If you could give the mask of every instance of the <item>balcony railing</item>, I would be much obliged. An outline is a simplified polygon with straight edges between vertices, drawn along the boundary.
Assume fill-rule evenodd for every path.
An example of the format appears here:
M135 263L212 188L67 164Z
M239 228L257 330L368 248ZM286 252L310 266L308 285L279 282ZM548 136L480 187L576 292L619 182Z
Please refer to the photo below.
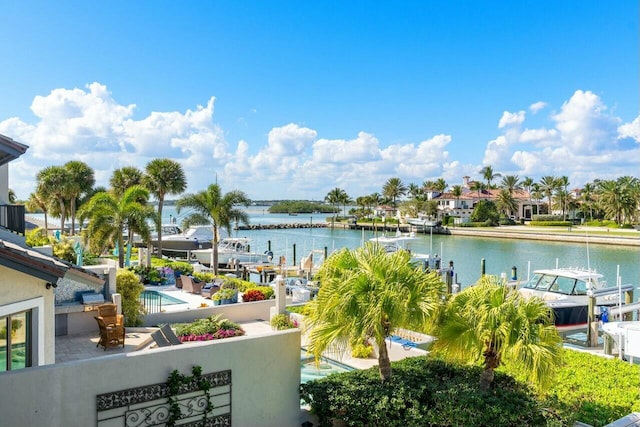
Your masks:
M0 205L0 226L10 231L21 235L25 235L25 209L24 205Z

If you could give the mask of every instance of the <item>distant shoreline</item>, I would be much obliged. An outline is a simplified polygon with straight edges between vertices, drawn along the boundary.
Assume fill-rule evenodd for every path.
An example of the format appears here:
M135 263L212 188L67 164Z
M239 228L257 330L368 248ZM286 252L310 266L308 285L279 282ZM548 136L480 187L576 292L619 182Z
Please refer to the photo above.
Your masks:
M540 227L520 226L500 226L502 227L485 228L477 227L473 228L463 227L448 227L448 231L453 235L489 238L499 238L529 240L552 241L576 243L588 243L640 247L640 231L631 229L625 230L617 229L613 232L617 235L606 236L602 234L602 228L586 227L572 227L571 230L563 231L556 229L544 229ZM249 227L245 229L273 229L310 228L310 223L292 223L290 224L276 224ZM27 230L39 227L44 228L44 221L33 217L25 216ZM59 230L59 223L49 221L49 231ZM334 228L349 228L348 224L335 223ZM330 227L330 224L318 223L312 227ZM597 234L589 234L589 231L600 232Z
M640 246L640 233L636 230L628 230L624 232L629 236L614 235L610 236L604 236L601 234L588 235L588 230L576 227L572 228L572 231L562 232L558 230L542 230L539 228L532 229L527 226L506 226L498 228L455 228L449 227L450 235L458 235L476 237L485 237L528 240L535 240L580 243L589 243L613 245L628 246Z

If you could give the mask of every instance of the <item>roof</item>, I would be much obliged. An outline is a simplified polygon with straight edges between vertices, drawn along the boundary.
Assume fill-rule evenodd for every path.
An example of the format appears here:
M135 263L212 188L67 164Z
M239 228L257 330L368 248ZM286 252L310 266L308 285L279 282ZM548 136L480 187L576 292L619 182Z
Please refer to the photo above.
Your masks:
M100 285L104 284L104 280L94 273L74 266L57 258L43 254L37 251L9 241L0 239L0 265L55 284L59 278L65 278L93 285Z
M28 146L15 141L8 137L0 134L0 166L8 163L14 160L26 152Z

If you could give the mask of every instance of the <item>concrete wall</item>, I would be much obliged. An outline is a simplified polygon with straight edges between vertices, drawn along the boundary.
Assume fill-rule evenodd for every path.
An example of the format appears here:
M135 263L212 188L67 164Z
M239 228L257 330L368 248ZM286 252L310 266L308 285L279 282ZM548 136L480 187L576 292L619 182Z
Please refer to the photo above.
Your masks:
M47 289L45 281L9 268L0 266L0 316L6 316L14 313L31 309L34 315L33 328L34 346L33 365L41 365L55 362L55 326L53 321L54 317L54 288Z
M232 370L231 403L232 425L242 427L258 426L275 427L299 426L300 405L298 389L300 382L300 330L292 329L261 336L243 337L147 350L15 371L0 373L0 390L4 390L0 404L3 425L38 426L97 426L96 395L165 382L174 369L189 376L193 366L200 365L204 373Z
M270 299L270 300L222 305L205 308L200 308L181 311L147 314L144 320L144 326L155 326L166 323L175 323L192 322L193 320L212 316L220 314L222 318L225 318L235 322L244 322L258 320L270 320L270 307L275 307L276 299Z

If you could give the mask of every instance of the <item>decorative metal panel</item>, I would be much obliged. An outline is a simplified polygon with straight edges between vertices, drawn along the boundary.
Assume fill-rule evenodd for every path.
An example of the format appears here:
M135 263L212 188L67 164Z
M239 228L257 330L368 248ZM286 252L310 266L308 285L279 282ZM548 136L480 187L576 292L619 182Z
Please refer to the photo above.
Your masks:
M160 383L98 395L96 400L97 406L97 427L139 427L164 426L170 415L168 402L169 394L168 383ZM201 379L208 381L211 385L208 399L195 380L181 386L177 395L176 399L183 415L175 424L179 426L206 426L210 427L231 426L231 369L202 375ZM210 402L210 410L207 411L207 402Z

